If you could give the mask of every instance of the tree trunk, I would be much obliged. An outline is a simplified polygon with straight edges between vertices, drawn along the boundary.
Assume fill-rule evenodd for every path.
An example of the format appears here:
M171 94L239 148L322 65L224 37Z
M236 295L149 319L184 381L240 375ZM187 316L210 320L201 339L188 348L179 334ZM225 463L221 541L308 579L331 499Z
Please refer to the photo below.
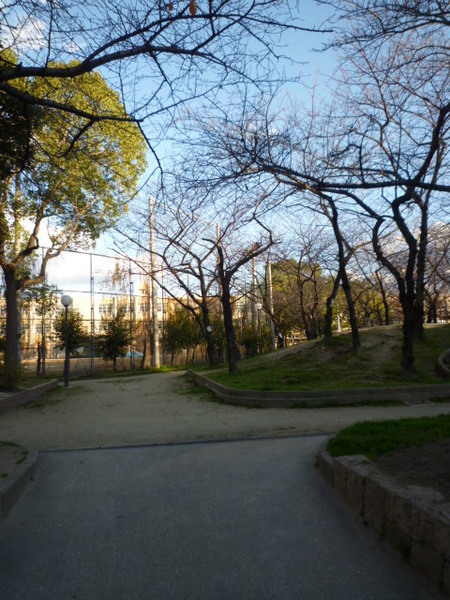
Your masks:
M277 348L279 349L283 349L284 347L284 338L282 333L280 332L278 332L277 337Z
M37 352L38 356L37 357L37 361L36 374L39 376L41 373L41 345L38 341L37 348Z
M335 237L338 247L338 252L339 270L342 282L342 287L344 291L346 298L349 311L349 317L352 335L352 342L354 350L357 351L361 346L359 333L354 305L353 299L351 293L350 284L346 270L346 265L348 262L348 257L345 256L344 245L344 240L338 222L338 211L335 203L332 198L328 198L328 203L331 209L331 221Z
M379 217L372 231L372 243L376 256L380 263L388 269L394 276L396 280L399 293L399 299L402 307L403 315L403 330L402 353L401 367L409 373L413 373L415 359L413 349L413 345L415 314L415 297L414 266L417 254L415 239L407 228L396 205L393 209L396 223L402 233L405 240L408 244L408 258L404 276L384 255L379 240L379 231L384 221L384 217Z
M387 301L386 294L384 290L381 291L382 296L382 300L384 309L384 323L387 327L390 323L389 310L389 306Z
M432 298L429 294L428 298L427 319L427 323L429 324L433 323L437 323L437 311L438 299L438 295L436 295Z
M339 271L334 282L332 292L327 298L326 303L326 310L324 320L324 328L323 332L325 340L330 341L332 337L332 326L333 310L333 306L335 299L337 295L341 277L340 271Z
M319 336L319 331L317 319L319 301L317 291L317 283L318 282L314 281L314 300L313 305L310 310L310 315L309 315L311 334L311 339L317 339Z
M415 324L415 312L414 297L409 296L406 294L402 294L400 300L403 312L403 325L402 329L403 333L402 350L402 356L401 365L403 369L409 373L413 373L415 369L414 365L415 359L413 347Z
M233 321L231 299L228 278L224 277L221 279L222 287L222 295L221 299L223 311L223 316L227 349L227 354L229 370L230 375L237 372L237 364L240 359L240 352L237 344Z
M141 370L143 370L145 365L146 353L147 345L147 341L145 338L144 341L143 354L139 368Z
M217 366L218 362L216 354L216 350L215 343L211 326L210 321L209 309L208 308L203 301L201 308L202 310L202 319L204 327L206 343L207 345L207 354L210 367L214 367Z
M355 351L360 350L361 344L355 310L353 299L351 294L350 283L346 271L345 266L343 266L341 275L342 277L342 287L344 291L346 298L349 311L349 318L351 327L353 348Z
M304 282L301 277L299 273L297 275L297 288L299 293L300 307L300 313L304 328L307 339L310 340L311 338L311 334L309 326L307 311L306 311L304 303Z
M18 304L17 300L18 284L15 278L15 270L8 268L4 270L5 283L6 315L6 332L4 361L5 363L5 385L9 388L13 389L16 385L18 380L20 367L18 352Z
M386 291L384 287L382 276L378 269L375 273L375 276L378 283L379 289L382 299L384 314L384 325L388 326L390 324L389 307L387 300L387 295ZM381 320L381 315L380 318Z
M212 368L218 365L218 357L216 351L216 347L212 332L207 330L206 333L207 355L209 364Z
M332 329L333 307L333 302L334 298L332 294L326 298L326 309L324 317L324 329L323 331L325 340L330 341L332 338Z
M41 374L43 378L46 374L46 359L47 349L45 337L43 337L42 342L42 354L41 373Z
M425 279L426 257L428 238L428 204L426 200L422 210L422 215L420 232L420 236L416 261L416 294L414 304L414 333L417 339L423 340L424 336L424 323Z

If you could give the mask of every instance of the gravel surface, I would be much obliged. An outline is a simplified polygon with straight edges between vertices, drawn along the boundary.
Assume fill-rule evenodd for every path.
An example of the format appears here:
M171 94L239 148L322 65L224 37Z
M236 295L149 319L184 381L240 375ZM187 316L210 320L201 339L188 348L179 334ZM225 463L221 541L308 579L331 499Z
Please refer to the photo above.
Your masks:
M316 433L331 433L355 422L370 419L378 420L450 413L450 405L432 403L407 406L376 407L372 406L312 409L252 409L222 404L212 400L210 394L201 392L188 383L183 373L175 372L132 377L73 382L70 389L59 388L46 394L36 405L18 408L0 416L0 440L23 445L38 450L127 446L188 441L233 439Z

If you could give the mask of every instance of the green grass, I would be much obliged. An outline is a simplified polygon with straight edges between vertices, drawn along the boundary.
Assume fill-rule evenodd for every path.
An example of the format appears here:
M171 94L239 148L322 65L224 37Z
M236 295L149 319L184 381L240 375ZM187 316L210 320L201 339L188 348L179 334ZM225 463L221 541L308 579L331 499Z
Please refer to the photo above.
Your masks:
M400 326L367 330L361 332L362 348L356 355L352 350L350 333L337 336L328 344L318 341L315 345L299 346L298 351L278 359L275 352L273 360L267 356L240 362L237 375L230 375L224 371L211 374L211 378L224 385L237 389L299 391L409 385L443 383L442 377L436 371L437 358L450 346L450 325L429 327L425 331L425 342L416 342L415 347L417 372L412 376L405 375L400 365L401 355L401 330Z
M437 417L427 417L412 419L391 420L379 422L362 422L349 427L343 430L329 441L327 445L327 450L332 456L359 455L365 455L371 460L375 460L381 455L391 453L406 447L421 447L425 444L435 442L445 438L450 438L450 415L442 415Z
M75 388L56 387L46 391L40 398L35 401L31 401L18 406L15 410L20 410L29 411L42 409L48 406L57 404L69 398L71 394L83 392L83 386L78 386Z
M139 376L143 376L155 373L179 371L185 370L189 367L183 366L172 366L163 365L159 369L147 367L143 369L139 369L118 371L108 371L96 372L94 375L88 374L84 376L73 376L72 380L93 379L124 378Z
M85 375L70 374L70 380L75 381L86 379L98 379L119 378L123 378L148 375L154 373L178 371L185 370L190 367L185 365L181 366L172 366L163 365L158 369L152 368L118 371L117 372L104 370L106 371L97 372L93 375L89 373ZM20 381L20 389L28 389L41 384L47 381L57 379L62 380L62 374L56 374L52 373L42 377L34 375L23 375Z
M20 379L19 389L29 389L37 386L47 382L51 380L58 379L58 377L54 375L53 376L49 375L44 377L33 376L29 376L25 375Z
M21 447L20 445L10 442L0 441L0 447L3 447L20 449Z

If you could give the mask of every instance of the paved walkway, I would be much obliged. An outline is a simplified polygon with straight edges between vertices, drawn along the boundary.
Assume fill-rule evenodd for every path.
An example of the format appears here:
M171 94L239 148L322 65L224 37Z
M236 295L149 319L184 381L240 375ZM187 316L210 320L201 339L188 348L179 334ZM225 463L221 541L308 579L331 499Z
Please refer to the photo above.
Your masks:
M62 388L49 393L45 402L36 408L25 407L8 412L0 417L0 440L17 443L40 450L121 446L201 440L237 439L284 435L334 432L359 420L409 417L450 413L450 404L423 404L408 406L377 407L373 406L313 409L252 409L221 404L187 384L180 372L115 379L109 379L75 382L70 390Z
M0 599L5 600L172 600L291 600L427 600L440 597L396 556L390 555L326 486L313 466L315 454L326 438L311 436L297 438L120 449L43 453L35 482L30 483L25 493L0 530Z
M450 413L449 404L434 404L409 406L314 409L252 409L223 405L189 387L179 373L170 373L111 380L83 381L50 393L38 407L16 409L0 417L0 439L41 450L37 475L0 528L0 598L4 600L81 599L86 600L209 599L342 599L419 600L439 597L395 557L387 553L322 482L314 467L314 457L325 438L314 436L219 443L178 444L187 441L251 438L333 432L355 421Z

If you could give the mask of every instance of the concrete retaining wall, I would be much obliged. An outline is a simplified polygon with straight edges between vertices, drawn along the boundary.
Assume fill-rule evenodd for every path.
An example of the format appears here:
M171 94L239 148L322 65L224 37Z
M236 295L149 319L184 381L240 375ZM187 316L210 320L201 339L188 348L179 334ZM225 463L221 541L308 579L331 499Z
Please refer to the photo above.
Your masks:
M326 452L321 452L318 458L318 467L327 483L345 498L347 502L361 517L366 524L373 529L405 558L413 568L421 572L443 591L446 596L450 598L450 506L441 494L433 490L414 486L402 487L391 478L381 472L376 465L363 456L352 456L333 458Z
M417 403L439 399L450 399L450 384L426 385L415 385L402 387L376 388L363 388L347 390L328 390L304 392L292 391L261 391L233 389L224 386L197 372L188 371L197 384L207 387L221 400L226 403L243 406L264 408L269 407L279 408L304 407L317 407L331 405L346 405L358 403L373 403L391 401L398 401L408 403Z
M4 397L0 398L0 415L15 407L31 402L35 401L45 392L57 386L59 382L56 380L52 380L38 385L32 388L9 394Z

